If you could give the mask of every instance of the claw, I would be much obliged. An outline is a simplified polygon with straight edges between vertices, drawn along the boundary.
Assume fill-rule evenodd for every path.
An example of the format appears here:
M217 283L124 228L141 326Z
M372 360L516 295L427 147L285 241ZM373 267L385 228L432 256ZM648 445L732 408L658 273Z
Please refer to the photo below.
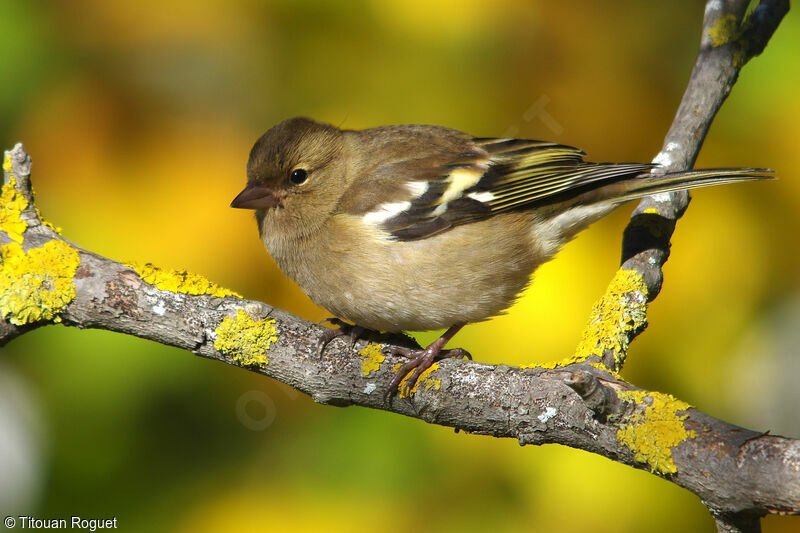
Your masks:
M413 373L403 385L401 392L403 396L409 396L421 375L437 360L451 357L472 359L470 353L460 348L445 350L441 349L464 325L454 325L426 348L422 350L414 350L402 347L393 347L391 353L411 358L399 368L384 395L384 400L388 402L393 394L406 376L413 369Z
M316 353L319 357L322 354L325 348L330 341L337 337L345 335L349 336L348 350L352 350L355 343L362 334L367 330L363 327L349 324L337 318L326 318L320 323L328 322L340 327L328 330L322 333L319 338Z

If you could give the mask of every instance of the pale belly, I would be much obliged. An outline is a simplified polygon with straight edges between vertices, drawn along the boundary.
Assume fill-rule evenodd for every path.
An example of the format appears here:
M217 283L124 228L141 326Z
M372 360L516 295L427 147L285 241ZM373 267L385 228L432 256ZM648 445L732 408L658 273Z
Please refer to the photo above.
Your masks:
M452 229L439 235L416 241L377 241L362 231L353 231L361 221L350 217L333 216L315 240L294 247L264 239L269 250L282 270L297 283L313 301L341 318L371 329L395 332L403 330L419 331L445 328L457 324L481 321L498 314L510 306L529 281L534 270L555 252L560 243L544 247L532 240L530 214L508 214ZM333 235L358 235L347 239L336 239ZM497 235L495 239L487 240L485 235Z

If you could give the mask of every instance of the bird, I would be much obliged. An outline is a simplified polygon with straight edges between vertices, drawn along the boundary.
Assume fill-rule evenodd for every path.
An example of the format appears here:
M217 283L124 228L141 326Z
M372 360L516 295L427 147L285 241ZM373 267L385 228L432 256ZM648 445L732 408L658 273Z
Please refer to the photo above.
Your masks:
M410 124L350 130L298 116L276 124L257 140L248 155L246 187L231 201L231 207L255 210L260 239L283 273L296 282L312 301L336 315L337 329L330 330L319 340L322 347L333 337L349 333L352 339L368 330L393 333L446 329L444 333L424 349L393 347L391 352L409 359L397 371L386 392L386 399L401 386L408 393L423 372L443 357L469 357L467 350L443 348L462 327L504 313L527 287L534 271L581 231L625 202L653 194L740 181L770 179L773 171L765 168L719 168L670 173L652 163L597 163L585 161L583 150L554 142L509 138L478 137L443 126Z

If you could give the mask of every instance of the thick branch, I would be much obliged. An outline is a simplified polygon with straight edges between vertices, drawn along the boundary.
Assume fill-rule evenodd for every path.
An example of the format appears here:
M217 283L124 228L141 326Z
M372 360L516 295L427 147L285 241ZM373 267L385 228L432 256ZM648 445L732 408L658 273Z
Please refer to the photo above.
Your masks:
M383 395L401 358L381 355L379 350L363 341L357 343L358 357L343 339L335 339L320 356L315 346L323 328L265 304L232 296L222 297L161 289L145 281L133 268L74 247L37 220L25 231L23 247L29 256L51 243L63 243L78 254L79 265L72 275L75 295L57 315L65 325L83 328L98 328L138 336L270 376L312 396L318 402L341 406L355 405L386 410L473 433L514 438L522 444L558 443L592 452L638 468L646 469L694 492L715 509L731 512L800 512L800 442L776 436L764 435L725 423L660 393L646 393L585 361L553 369L519 368L468 361L443 360L434 371L422 379L413 398L396 398L385 404ZM268 326L272 339L262 361L239 352L262 349L265 343L249 343L250 324ZM214 346L225 330L242 311L246 313L237 348L231 349ZM50 322L44 319L21 327L11 325L5 306L2 344L20 332ZM16 187L20 192L28 187L27 177L12 173L17 178ZM11 239L0 233L4 259ZM15 274L5 262L0 276Z

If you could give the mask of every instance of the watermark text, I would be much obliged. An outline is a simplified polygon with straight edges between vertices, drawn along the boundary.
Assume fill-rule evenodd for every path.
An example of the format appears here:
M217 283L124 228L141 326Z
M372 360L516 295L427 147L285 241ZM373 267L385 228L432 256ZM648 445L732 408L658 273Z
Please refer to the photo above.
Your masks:
M107 518L86 518L79 516L71 516L68 518L40 518L32 516L21 515L19 516L6 516L3 521L4 526L8 529L75 529L93 532L102 529L118 529L117 517Z

